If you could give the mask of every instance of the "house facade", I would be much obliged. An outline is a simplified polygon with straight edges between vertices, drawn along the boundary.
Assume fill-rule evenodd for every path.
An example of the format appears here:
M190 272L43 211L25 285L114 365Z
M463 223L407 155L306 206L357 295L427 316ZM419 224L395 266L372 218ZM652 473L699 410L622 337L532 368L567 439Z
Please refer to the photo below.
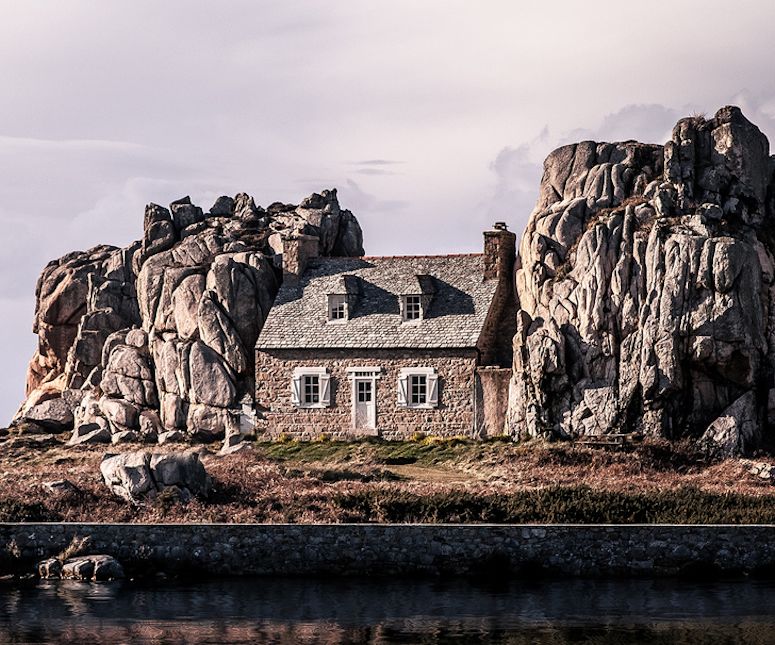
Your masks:
M274 436L285 434L295 438L379 436L388 439L408 438L417 434L479 437L503 433L512 359L512 342L516 324L516 304L513 278L516 236L499 223L494 230L485 232L483 254L344 258L317 257L316 237L300 235L282 242L283 283L256 345L256 408L264 430Z

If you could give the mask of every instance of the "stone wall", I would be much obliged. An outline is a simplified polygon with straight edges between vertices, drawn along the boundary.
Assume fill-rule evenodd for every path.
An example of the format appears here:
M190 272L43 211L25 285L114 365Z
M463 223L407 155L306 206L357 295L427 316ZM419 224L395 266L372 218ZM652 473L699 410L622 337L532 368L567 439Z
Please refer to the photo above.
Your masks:
M775 526L619 525L260 525L118 525L96 524L0 524L0 574L13 570L28 570L37 561L62 551L74 537L90 536L90 552L110 554L121 561L128 572L161 570L191 573L261 575L370 574L529 574L544 573L599 576L764 573L775 571Z
M478 436L482 438L498 436L505 434L507 430L506 423L506 414L508 402L509 384L513 371L509 368L501 368L488 366L477 368L477 422Z
M313 439L324 433L332 438L349 438L357 434L352 427L352 390L346 368L365 366L383 368L376 386L376 408L377 430L365 434L376 434L387 439L407 438L418 432L439 436L472 435L474 431L475 407L475 373L477 358L475 350L459 351L373 350L259 350L256 359L256 404L259 411L264 410L264 429L274 436L284 433L300 439ZM399 370L408 367L435 367L439 377L439 407L434 409L412 409L400 407L397 402L397 382ZM318 409L298 409L291 403L291 379L295 367L327 367L331 376L331 407Z
M484 365L497 365L511 368L513 363L513 339L516 331L518 307L514 279L516 235L506 230L484 231L485 279L498 278L498 284L478 345L481 355L480 363Z

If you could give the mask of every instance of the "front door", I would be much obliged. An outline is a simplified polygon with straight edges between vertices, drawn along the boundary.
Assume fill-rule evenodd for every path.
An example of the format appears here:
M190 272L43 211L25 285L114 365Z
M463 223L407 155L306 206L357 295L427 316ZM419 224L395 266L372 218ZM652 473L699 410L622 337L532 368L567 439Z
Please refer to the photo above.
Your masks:
M353 426L357 429L376 429L376 424L375 380L371 378L367 379L363 378L355 378L353 381Z

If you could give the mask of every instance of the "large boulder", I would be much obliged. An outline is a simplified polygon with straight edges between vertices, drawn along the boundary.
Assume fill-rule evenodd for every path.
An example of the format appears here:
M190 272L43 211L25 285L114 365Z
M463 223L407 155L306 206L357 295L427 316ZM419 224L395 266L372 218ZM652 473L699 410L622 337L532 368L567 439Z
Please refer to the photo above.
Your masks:
M184 501L194 497L206 497L210 490L211 482L197 453L180 453L156 454L144 451L114 455L106 455L100 465L100 470L105 483L113 493L131 503L136 503L153 498L166 489L170 489Z
M50 399L34 406L25 413L23 420L33 422L52 432L61 432L69 430L73 428L74 418L72 411L62 398Z
M514 370L509 409L509 428L514 437L566 437L634 432L669 438L702 437L728 455L754 447L764 428L775 388L775 241L770 232L775 221L773 171L775 166L766 137L734 107L726 107L709 120L697 116L679 121L667 145L583 142L558 149L547 157L539 199L522 240L516 274L516 286L521 308L514 345Z

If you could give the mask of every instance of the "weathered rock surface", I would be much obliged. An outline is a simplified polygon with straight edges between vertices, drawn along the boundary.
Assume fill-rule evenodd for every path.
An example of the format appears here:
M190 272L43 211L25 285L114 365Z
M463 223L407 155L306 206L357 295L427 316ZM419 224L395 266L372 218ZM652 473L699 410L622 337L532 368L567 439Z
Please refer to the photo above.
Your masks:
M105 456L100 465L100 470L106 485L118 496L132 503L152 498L170 488L183 502L195 496L206 497L212 484L197 453L188 452L184 453L155 454L144 451Z
M161 435L183 431L189 439L210 441L235 433L244 416L242 402L253 397L254 345L283 276L277 265L277 240L305 232L319 236L321 255L363 255L362 232L353 214L339 207L335 189L310 196L297 206L276 203L263 210L247 194L219 198L207 214L187 197L173 202L168 209L153 203L146 208L143 239L124 249L104 246L66 256L49 264L38 281L34 331L39 335L39 347L28 369L27 398L16 417L57 431L73 429L72 443L155 441Z
M775 419L775 238L772 233L775 222L775 157L770 157L768 139L734 107L725 107L710 119L693 117L680 120L666 145L584 142L559 148L547 157L539 199L522 240L515 278L520 305L508 423L515 437L573 437L633 431L668 438L697 437L726 455L752 448Z
M72 428L74 419L73 414L70 408L62 398L50 399L36 405L29 409L25 416L26 420L34 422L49 431L59 432L67 430Z
M85 555L75 557L62 561L56 558L45 560L38 564L38 575L44 579L68 579L86 581L105 581L116 580L124 578L123 568L117 560L109 555Z

